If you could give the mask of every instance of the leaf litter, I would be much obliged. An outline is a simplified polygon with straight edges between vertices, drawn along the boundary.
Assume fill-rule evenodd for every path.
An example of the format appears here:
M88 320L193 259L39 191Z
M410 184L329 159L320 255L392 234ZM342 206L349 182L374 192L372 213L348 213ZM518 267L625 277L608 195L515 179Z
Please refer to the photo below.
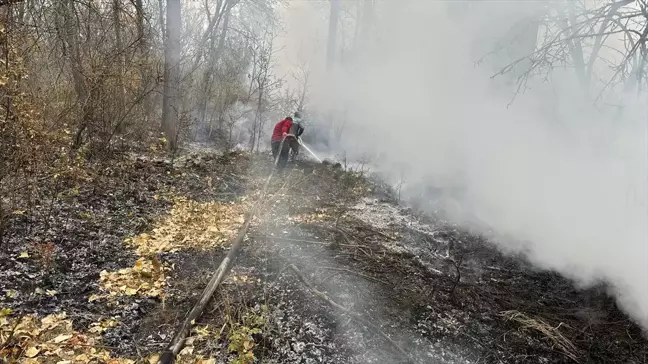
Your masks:
M141 317L137 312L146 309L155 301L164 301L172 264L165 263L165 254L187 249L210 249L223 247L243 221L243 199L222 202L221 195L237 196L244 192L245 184L240 182L247 165L247 156L240 153L228 153L214 157L205 155L200 164L176 167L164 162L141 160L121 160L92 172L92 189L74 186L75 194L53 192L55 224L43 221L32 210L16 213L9 230L9 249L0 258L5 278L16 276L21 279L4 280L0 301L0 358L8 361L58 363L134 363L132 359L111 357L110 353L126 353L121 351ZM43 270L39 254L33 255L34 244L43 241L54 241L51 269ZM199 355L184 355L179 363L210 363L214 361ZM74 310L75 331L65 313L68 307ZM118 247L114 239L124 240L124 235L133 237L125 240L126 249ZM152 219L169 206L173 202L171 210L159 219ZM137 355L139 363L156 362L151 359ZM107 313L112 318L93 323L92 318L105 318ZM33 282L43 277L46 281L36 286ZM79 297L86 297L86 303L78 302ZM133 265L118 270L124 263ZM102 346L102 339L108 341L108 346ZM48 323L57 320L53 329ZM52 284L64 281L64 286ZM187 197L166 198L170 195ZM94 285L88 278L97 281Z
M175 203L169 215L153 227L150 233L143 233L135 237L126 239L126 243L135 247L139 255L143 256L163 252L175 252L179 250L192 248L205 249L223 246L235 235L244 221L243 212L243 204L214 202L197 202L181 197L173 199Z
M100 346L101 338L99 334L104 330L119 324L114 320L93 323L89 333L81 333L73 329L72 321L64 312L43 317L33 314L23 316L5 315L0 318L0 341L6 344L0 350L0 358L5 362L10 362L18 360L23 363L83 363L98 362L114 364L128 364L136 362L130 359L112 357L108 349Z
M132 296L137 295L145 297L157 297L164 298L164 294L163 290L167 283L167 275L164 273L170 269L164 266L158 261L156 257L152 259L142 257L138 259L133 267L121 269L115 272L108 272L104 270L100 274L100 281L102 294L96 294L89 297L90 302L105 298L115 298L121 296Z
M365 220L353 208L344 216L330 208L336 194L345 194L347 207L350 195L362 195L364 185L346 185L344 179L310 178L304 189L290 191L290 197L277 202L279 221L266 222L269 231L306 222L337 224L375 251L360 252L319 246L274 243L267 246L257 244L238 260L236 272L226 287L235 302L225 307L214 307L216 313L211 322L205 316L193 331L187 346L178 359L178 363L215 363L215 356L221 362L227 343L218 319L225 310L244 310L254 303L268 300L271 308L270 330L264 332L255 351L263 362L371 362L360 352L354 354L352 346L364 350L382 351L371 344L372 336L364 337L343 321L339 321L295 285L292 277L279 273L285 262L283 256L293 260L319 263L301 267L313 277L319 277L317 266L343 265L394 283L393 287L377 288L367 298L361 279L337 276L325 277L322 283L336 300L345 301L388 325L413 323L421 335L406 335L408 341L419 343L427 356L431 342L443 352L453 350L444 344L449 340L466 349L479 362L531 362L531 353L535 362L563 362L546 338L530 336L517 329L523 322L511 320L506 322L494 314L513 307L523 312L537 312L537 323L540 319L571 340L582 325L560 326L556 320L567 322L570 318L552 308L566 307L582 298L580 294L571 293L565 280L546 275L532 274L516 266L509 272L479 270L482 251L470 252L475 255L462 269L461 280L454 280L454 276L431 271L419 263L418 255L437 261L436 250L446 250L446 244L437 244L437 240L461 237L450 230L431 236L405 221L393 221L394 214L385 208L387 226L382 226L371 219L359 225L358 220ZM187 175L197 188L187 194L179 173L170 175L168 184L179 187L175 194L187 196L184 200L175 198L171 212L157 221L145 220L141 229L126 228L127 234L114 234L104 243L100 234L85 237L70 230L60 230L68 236L81 236L83 242L93 242L88 251L94 253L94 243L101 247L103 263L93 265L93 282L99 277L99 285L93 285L89 293L117 297L142 311L150 309L144 302L159 304L169 284L173 285L183 267L173 268L179 255L195 258L207 251L219 250L227 242L228 226L236 232L236 217L242 217L244 201L226 202L201 202L218 194L247 189L248 196L254 197L254 186L246 185L213 168L225 164L216 160L202 163L205 171ZM24 362L68 363L83 362L133 363L132 357L143 363L156 363L156 353L146 357L123 349L136 343L124 330L134 329L143 330L142 316L114 316L112 312L74 330L64 324L46 335L17 334L0 351ZM626 325L627 318L614 316L617 310L605 309L611 315L584 334L585 339L573 343L581 348L588 343L595 343L587 352L587 357L610 363L629 356L625 347L636 347L639 354L645 345L633 327L619 331L618 327ZM133 196L130 207L134 217L142 217L143 205L169 206L166 192L160 189L141 190L129 181L129 196ZM20 318L40 328L43 316L13 315L7 310L0 310L6 316L0 329L2 344L14 328L22 328ZM77 231L97 230L95 223L108 208L123 201L121 196L104 195L96 197L97 202L107 202L103 211L94 210L95 219L81 222ZM149 336L145 342L143 355L156 351L167 342L171 318L166 326L155 325L156 333L165 332L166 337ZM40 298L49 304L63 300L70 288L51 284L42 286ZM6 259L15 267L29 266L36 259L18 258L25 246L12 244L11 257ZM1 286L8 298L23 298L35 290L32 285L28 291L16 285ZM152 170L151 162L139 162L142 178L154 180L168 178ZM384 251L385 232L406 249L407 253ZM327 232L310 231L292 231L296 238L311 240L331 235ZM60 240L41 231L38 241L55 241L58 253L65 253ZM169 306L191 300L190 291L181 297L169 298ZM155 275L154 256L163 259L163 275ZM154 312L162 317L185 313L182 306L178 311L166 310ZM620 322L609 335L600 330L601 325ZM115 259L109 255L122 254L119 249L132 254L131 260ZM223 225L203 215L222 212ZM84 319L78 310L80 306L72 306L75 321ZM223 180L211 190L200 183ZM120 243L127 236L133 236L126 244L134 249L123 249ZM259 282L258 278L263 278L263 289L253 288L249 283ZM105 306L84 302L92 310L102 310ZM63 357L44 355L60 348ZM596 341L619 344L611 349L606 345L596 345ZM537 325L524 330L532 333L543 327ZM30 223L26 215L16 215L16 219ZM599 295L591 295L592 303L601 302ZM507 283L501 288L490 276ZM488 266L497 264L485 255ZM60 292L51 296L43 293L49 290ZM196 274L191 274L185 278L196 281ZM60 258L79 258L78 253ZM129 355L129 360L111 354ZM455 298L453 282L458 282ZM603 335L604 340L597 340L595 335ZM228 213L221 210L233 210L239 213ZM207 257L210 263L217 254ZM103 221L101 228L111 225ZM292 205L282 210L288 201ZM162 171L168 164L160 164ZM286 222L286 216L295 218Z

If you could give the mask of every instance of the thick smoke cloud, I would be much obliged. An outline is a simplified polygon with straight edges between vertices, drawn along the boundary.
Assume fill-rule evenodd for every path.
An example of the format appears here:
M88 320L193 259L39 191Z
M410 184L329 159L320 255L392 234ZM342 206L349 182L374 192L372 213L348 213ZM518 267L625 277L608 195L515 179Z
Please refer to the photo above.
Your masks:
M623 110L605 105L609 98L601 100L596 107L582 98L572 70L556 70L550 79L530 81L528 89L511 103L515 86L505 87L505 77L490 79L496 69L492 62L474 63L517 20L523 19L544 5L538 2L490 2L475 14L457 18L447 11L447 2L425 1L387 1L380 25L379 41L356 54L356 63L337 70L335 77L321 77L317 87L316 107L323 109L345 107L349 120L339 149L364 150L382 157L374 161L378 170L397 179L403 165L407 165L407 187L423 183L447 190L460 188L463 193L443 202L452 218L465 224L490 229L511 239L498 241L505 251L525 252L530 260L541 268L555 270L584 286L606 281L620 304L638 323L648 330L648 221L646 131L647 107L639 103L636 95L617 95L613 103L627 105ZM483 12L496 4L505 8ZM299 36L314 33L303 27ZM605 78L605 69L601 69L600 77ZM410 189L410 198L418 196Z

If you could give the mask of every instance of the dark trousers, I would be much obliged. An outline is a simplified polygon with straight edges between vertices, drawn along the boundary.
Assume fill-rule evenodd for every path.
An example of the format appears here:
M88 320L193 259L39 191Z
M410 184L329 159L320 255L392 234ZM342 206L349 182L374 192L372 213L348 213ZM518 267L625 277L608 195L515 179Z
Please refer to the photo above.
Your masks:
M271 144L272 153L273 157L273 161L277 159L277 155L279 154L279 158L277 166L280 170L285 168L289 157L289 153L292 148L293 152L293 155L296 156L299 150L299 145L296 139L288 137L284 141L283 146L279 152L281 141L272 141Z

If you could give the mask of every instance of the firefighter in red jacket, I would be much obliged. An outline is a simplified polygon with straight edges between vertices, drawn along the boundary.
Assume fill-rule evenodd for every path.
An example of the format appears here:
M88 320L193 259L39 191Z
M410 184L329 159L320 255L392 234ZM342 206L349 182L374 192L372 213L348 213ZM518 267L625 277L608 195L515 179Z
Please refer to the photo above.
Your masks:
M276 160L279 153L278 167L282 170L285 166L289 156L289 152L292 148L294 157L299 153L299 145L298 138L300 137L304 130L299 121L301 116L299 112L295 112L294 118L289 116L275 125L271 140L271 144L273 159ZM284 140L283 147L279 150L282 140Z

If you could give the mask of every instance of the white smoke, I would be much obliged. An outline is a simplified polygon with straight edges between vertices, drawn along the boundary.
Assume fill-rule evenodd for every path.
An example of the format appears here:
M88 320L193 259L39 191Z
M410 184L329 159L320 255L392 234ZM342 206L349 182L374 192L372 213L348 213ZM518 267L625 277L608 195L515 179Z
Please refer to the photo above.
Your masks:
M475 61L511 22L529 15L529 7L510 8L508 13L493 11L491 15L481 12L463 22L448 15L445 2L427 1L385 2L379 42L362 53L356 64L337 71L337 77L319 77L320 94L316 99L318 108L346 108L349 118L343 141L347 147L384 155L377 164L380 171L397 175L399 166L408 165L408 182L423 181L445 189L463 187L466 193L453 201L452 217L467 224L477 221L524 244L499 242L504 250L525 250L530 260L542 268L555 270L583 285L605 281L611 285L619 303L634 319L648 330L648 217L646 145L646 105L638 104L636 96L619 96L614 102L627 104L622 113L612 107L595 107L581 98L572 70L556 70L548 81L538 79L529 83L529 89L509 106L515 88L502 88L503 80L489 78L495 71L487 65L476 66ZM292 30L292 37L302 37L323 27L319 24Z

